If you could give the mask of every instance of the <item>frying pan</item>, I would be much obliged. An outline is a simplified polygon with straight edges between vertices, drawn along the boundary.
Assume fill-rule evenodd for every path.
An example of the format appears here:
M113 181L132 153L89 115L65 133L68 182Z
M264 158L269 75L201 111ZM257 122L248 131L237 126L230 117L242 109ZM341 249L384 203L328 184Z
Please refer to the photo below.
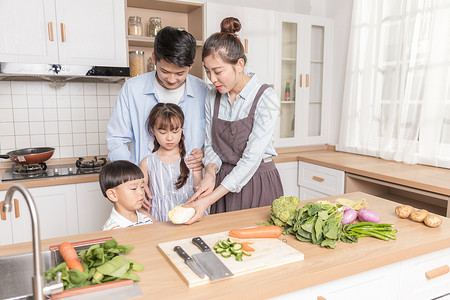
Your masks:
M43 162L51 158L54 153L55 148L45 147L37 147L35 148L27 148L8 152L6 155L0 155L0 158L11 159L13 162L21 164L35 164Z

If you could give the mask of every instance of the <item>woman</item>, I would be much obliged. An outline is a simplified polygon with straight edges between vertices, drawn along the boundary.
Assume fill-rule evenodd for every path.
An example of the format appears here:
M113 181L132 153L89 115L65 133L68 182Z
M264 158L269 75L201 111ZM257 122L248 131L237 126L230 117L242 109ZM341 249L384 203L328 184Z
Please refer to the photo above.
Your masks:
M221 23L221 32L213 34L206 40L202 53L202 58L207 76L215 86L216 90L211 90L207 96L205 105L206 125L205 158L204 157L205 173L197 191L187 202L196 209L196 213L186 224L190 224L200 220L207 208L211 205L211 213L217 213L270 205L274 199L280 197L283 193L280 177L272 158L277 155L273 146L274 136L274 130L279 113L279 101L273 89L261 84L255 75L251 74L247 75L244 71L246 60L243 45L235 33L241 29L241 25L238 19L231 17L224 19Z

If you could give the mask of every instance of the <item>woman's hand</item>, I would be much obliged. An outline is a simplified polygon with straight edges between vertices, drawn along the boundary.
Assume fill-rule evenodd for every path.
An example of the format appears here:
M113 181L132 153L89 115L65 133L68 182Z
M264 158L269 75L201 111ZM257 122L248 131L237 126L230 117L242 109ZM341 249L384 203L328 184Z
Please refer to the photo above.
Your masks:
M191 156L186 158L185 161L185 162L189 169L191 169L194 171L200 171L202 170L204 166L203 165L202 160L204 156L204 152L201 150L197 149L193 149L191 152Z
M215 174L207 173L206 172L204 178L200 181L199 185L194 189L196 190L194 194L190 198L186 200L186 203L190 203L198 199L198 198L202 198L210 194L211 194L214 189L215 185Z
M199 221L201 220L205 212L209 205L208 206L208 202L206 198L203 198L191 203L183 207L190 207L194 208L196 212L195 213L191 219L187 222L183 224L185 224L189 225Z

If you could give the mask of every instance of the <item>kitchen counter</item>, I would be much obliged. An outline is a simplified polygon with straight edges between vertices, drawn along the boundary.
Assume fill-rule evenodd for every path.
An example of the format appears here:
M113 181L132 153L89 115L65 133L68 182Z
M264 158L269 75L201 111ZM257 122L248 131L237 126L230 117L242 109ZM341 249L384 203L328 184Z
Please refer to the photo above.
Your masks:
M299 152L297 156L298 160L314 164L347 172L405 186L449 196L450 196L450 169L434 167L422 165L412 165L368 156L335 151L322 150L320 151Z
M257 223L268 220L270 208L266 207L207 216L202 221L192 225L174 225L168 222L104 232L97 232L61 238L50 239L42 241L42 250L65 241L74 242L103 237L112 236L121 244L129 244L137 247L126 256L145 265L145 270L138 273L141 279L139 284L143 292L141 299L229 299L234 297L256 299L273 297L388 265L450 247L450 219L443 217L443 224L438 228L430 228L420 223L398 218L393 212L397 203L363 193L357 192L349 194L324 198L322 200L331 200L341 197L357 200L366 197L371 208L379 213L382 222L391 223L398 229L397 239L387 242L372 238L361 238L357 244L347 244L339 242L335 249L328 249L309 243L301 242L291 235L282 237L289 245L302 252L305 258L301 261L201 286L189 288L172 266L157 249L157 244L180 239L226 231L230 229L253 226ZM0 255L31 251L31 243L25 243L0 247ZM307 201L302 201L303 206Z

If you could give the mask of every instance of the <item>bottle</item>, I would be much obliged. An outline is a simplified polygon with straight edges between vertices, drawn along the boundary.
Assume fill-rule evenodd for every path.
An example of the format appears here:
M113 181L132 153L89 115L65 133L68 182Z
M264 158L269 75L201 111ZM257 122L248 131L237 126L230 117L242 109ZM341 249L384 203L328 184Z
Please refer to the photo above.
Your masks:
M285 93L285 101L289 101L291 100L290 97L291 99L290 90L290 85L289 81L286 82Z
M159 17L151 17L149 18L148 31L148 36L151 37L156 37L158 31L162 29L161 18Z
M294 79L294 85L293 83L292 93L291 97L292 101L295 101L296 91L296 79Z
M145 73L144 51L129 51L130 71L130 77L133 77Z
M129 35L138 36L143 36L143 27L140 16L130 16L128 22L128 33Z

